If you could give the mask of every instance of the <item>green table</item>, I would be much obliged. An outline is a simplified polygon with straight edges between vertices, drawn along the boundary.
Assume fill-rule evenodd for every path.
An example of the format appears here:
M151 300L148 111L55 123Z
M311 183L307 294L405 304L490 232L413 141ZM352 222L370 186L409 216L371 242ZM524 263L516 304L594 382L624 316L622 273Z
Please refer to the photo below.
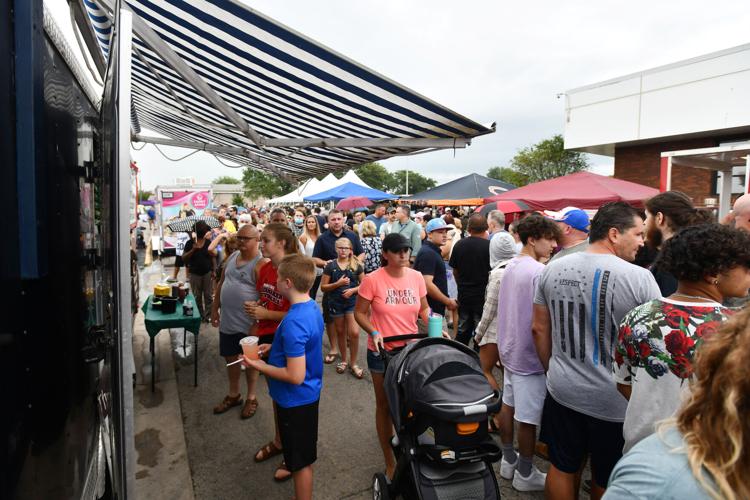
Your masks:
M148 297L142 308L145 317L144 321L146 329L150 339L149 348L151 355L151 390L154 391L155 381L155 338L162 329L173 328L183 328L184 332L189 331L194 334L195 349L194 362L194 384L197 388L198 382L198 336L200 331L201 319L199 311L193 295L189 293L185 300L190 301L193 305L193 316L186 316L183 314L182 303L178 302L175 313L166 314L152 307L153 295ZM184 347L185 338L183 338L183 345Z

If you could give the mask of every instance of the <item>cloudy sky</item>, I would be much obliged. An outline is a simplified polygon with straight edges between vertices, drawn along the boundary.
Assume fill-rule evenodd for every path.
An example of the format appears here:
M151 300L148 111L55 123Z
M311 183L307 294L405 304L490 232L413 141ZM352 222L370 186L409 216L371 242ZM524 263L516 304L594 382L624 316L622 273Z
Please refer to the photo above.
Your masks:
M497 133L477 138L469 149L385 160L388 170L411 168L443 182L473 171L484 175L491 166L506 166L517 150L562 131L566 90L750 42L750 11L745 0L725 1L578 1L540 0L533 2L511 1L385 0L284 0L244 0L246 4L404 85L480 123L497 122ZM242 176L237 170L223 167L210 155L198 153L179 163L167 162L151 145L132 153L142 170L142 185L147 189L157 184L171 184L177 176L194 176L197 182L208 182L220 175ZM607 173L613 161L606 157L590 157L599 172ZM174 157L185 155L187 150L163 148Z

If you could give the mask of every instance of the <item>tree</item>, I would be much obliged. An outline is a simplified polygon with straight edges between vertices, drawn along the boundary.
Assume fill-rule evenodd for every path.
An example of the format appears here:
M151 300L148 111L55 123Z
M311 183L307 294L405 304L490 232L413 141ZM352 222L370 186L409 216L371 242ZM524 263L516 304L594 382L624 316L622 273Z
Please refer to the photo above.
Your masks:
M238 194L234 194L232 198L232 205L239 206L244 206L245 202L245 201L242 195Z
M376 162L371 163L367 163L355 169L355 173L368 185L373 188L383 191L387 190L393 182L393 177L391 173L387 171L385 167Z
M563 137L558 134L549 139L544 140L530 147L521 149L511 161L511 167L521 173L527 176L530 182L536 182L566 175L589 169L588 159L581 153L565 150Z
M528 177L520 172L514 169L506 167L491 167L487 173L487 177L509 183L519 187L523 186L529 183Z
M408 170L408 194L414 194L434 187L438 184L435 180L424 176L416 172ZM388 187L388 191L397 194L407 194L406 177L407 170L400 170L393 173L391 182Z
M245 197L250 199L265 198L272 198L287 193L293 189L291 183L275 175L249 168L245 168L243 172L243 177L242 181L244 190Z
M149 200L153 195L153 192L148 190L140 190L138 193L138 197L140 202Z
M213 184L241 184L242 182L241 180L230 176L220 176L212 181Z

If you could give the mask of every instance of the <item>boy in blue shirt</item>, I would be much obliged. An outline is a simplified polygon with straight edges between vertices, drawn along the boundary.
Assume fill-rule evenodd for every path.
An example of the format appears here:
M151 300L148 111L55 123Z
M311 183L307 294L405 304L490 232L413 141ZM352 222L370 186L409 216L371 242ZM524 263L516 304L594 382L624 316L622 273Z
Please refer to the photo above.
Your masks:
M316 277L315 263L310 258L296 254L285 257L278 268L277 290L292 303L289 311L278 327L271 346L262 345L258 348L261 358L268 354L268 361L245 359L245 364L266 375L270 395L277 407L278 423L284 459L280 468L286 468L291 472L295 487L295 498L299 500L312 499L313 478L312 465L317 460L318 407L322 382L323 365L322 338L324 327L322 316L316 302L309 297L308 293Z

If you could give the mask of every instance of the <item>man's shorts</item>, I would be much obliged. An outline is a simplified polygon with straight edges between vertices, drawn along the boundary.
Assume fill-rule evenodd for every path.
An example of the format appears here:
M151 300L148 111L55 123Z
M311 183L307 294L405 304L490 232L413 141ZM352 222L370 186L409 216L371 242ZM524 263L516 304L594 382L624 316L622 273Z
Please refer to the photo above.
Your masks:
M334 318L342 317L347 314L353 314L356 301L355 295L350 299L345 299L336 297L332 297L328 299L329 313L329 317Z
M545 399L540 440L548 445L550 462L559 470L566 473L577 473L589 453L593 479L597 485L603 488L607 486L611 472L622 455L624 443L622 422L610 422L586 415L558 403L549 393Z
M514 419L519 422L539 426L541 422L546 394L546 376L543 374L523 375L517 374L505 368L503 374L503 393L502 400L505 405L514 408Z
M279 429L285 463L290 472L295 472L315 463L317 456L319 400L315 402L305 405L290 408L286 408L276 405Z
M239 343L241 339L248 335L244 333L234 334L227 334L220 331L219 338L219 352L222 357L236 356L242 354L242 349ZM269 344L273 342L274 334L259 337L258 345Z
M182 256L176 254L174 266L177 267L184 267L184 262Z

